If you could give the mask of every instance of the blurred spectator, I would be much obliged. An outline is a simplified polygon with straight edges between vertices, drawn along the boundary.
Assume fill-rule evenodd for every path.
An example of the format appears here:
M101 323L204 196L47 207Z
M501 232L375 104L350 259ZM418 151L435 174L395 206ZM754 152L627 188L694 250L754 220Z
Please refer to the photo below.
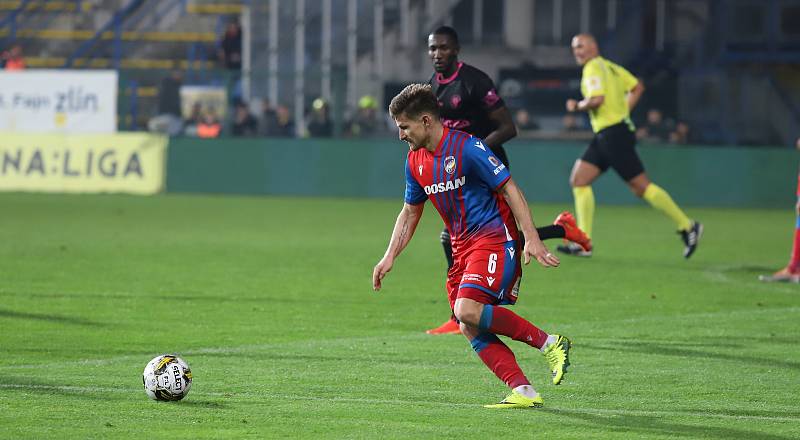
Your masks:
M681 121L677 123L675 128L669 135L669 142L676 144L686 144L690 143L690 126L685 121Z
M201 102L198 101L193 103L190 114L184 121L184 134L188 136L197 136L197 126L201 123L203 114L203 110Z
M580 123L576 115L572 113L568 113L563 116L562 121L562 132L567 133L581 131Z
M14 44L9 50L2 53L2 60L3 66L5 70L22 70L26 68L22 48L19 44Z
M377 104L375 98L369 95L364 95L359 99L357 113L349 125L349 132L352 137L366 137L371 136L378 132L380 123L377 117Z
M241 70L242 54L242 32L240 24L236 19L233 19L227 24L225 32L219 44L219 57L221 62L227 69L234 70Z
M672 128L670 122L664 120L663 113L657 109L649 109L647 112L646 121L644 125L638 128L636 133L637 139L652 142L665 142L669 139L671 130Z
M218 138L221 132L221 124L216 115L213 109L209 109L204 112L202 117L196 128L198 137L203 138Z
M247 137L256 136L258 127L257 121L254 116L250 112L247 103L243 101L238 101L235 107L234 119L232 129L232 135L239 137Z
M148 127L150 131L164 133L174 137L183 131L183 122L181 116L181 104L180 89L182 85L183 77L182 72L176 70L162 80L159 88L158 105L158 115L152 118L148 122Z
M168 76L162 79L159 89L159 99L158 104L159 114L167 114L179 117L181 116L181 102L180 89L183 84L183 75L181 71L175 70Z
M537 130L541 127L532 119L529 112L525 109L518 109L514 115L515 124L519 130Z
M266 134L267 136L278 137L294 137L295 133L294 124L291 118L289 109L283 105L279 105L275 108L276 124L272 130Z
M263 102L261 123L260 130L260 134L267 136L278 136L279 129L278 114L276 108L272 106L268 100L264 100Z
M332 134L332 120L331 122L328 103L323 98L316 98L312 104L312 110L308 118L308 123L307 127L309 135L312 137L330 137Z

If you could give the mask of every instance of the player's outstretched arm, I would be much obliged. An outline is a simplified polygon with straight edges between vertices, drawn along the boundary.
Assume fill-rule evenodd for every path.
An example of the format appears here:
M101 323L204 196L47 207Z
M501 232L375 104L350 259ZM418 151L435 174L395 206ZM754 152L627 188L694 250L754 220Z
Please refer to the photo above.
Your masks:
M535 258L542 266L549 267L557 267L560 263L557 257L551 253L540 239L534 225L528 204L522 192L511 177L499 190L506 200L525 237L525 242L523 254L523 262L527 265L530 261L531 256Z
M413 205L405 203L400 213L397 218L388 247L383 257L374 267L372 281L374 291L380 290L382 280L385 276L392 268L394 260L402 251L407 245L411 239L422 215L424 204Z
M634 108L637 104L642 96L645 90L645 88L642 81L640 79L633 88L628 92L627 97L627 103L629 112L632 112Z
M579 101L574 99L568 99L566 102L566 110L569 112L587 111L595 109L601 106L604 102L604 97L605 96L601 95L583 99Z

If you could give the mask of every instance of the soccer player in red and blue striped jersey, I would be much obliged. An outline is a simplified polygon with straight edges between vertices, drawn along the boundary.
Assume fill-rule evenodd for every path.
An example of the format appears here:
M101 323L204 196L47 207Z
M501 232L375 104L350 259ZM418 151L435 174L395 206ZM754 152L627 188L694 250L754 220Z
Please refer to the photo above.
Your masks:
M793 244L789 262L786 267L770 275L763 275L759 276L760 281L773 282L783 282L800 283L800 172L799 172L796 192L797 200L795 207L796 219ZM797 139L796 146L800 150L800 138Z
M503 144L516 136L517 132L509 110L496 90L495 84L487 74L473 66L459 61L460 45L456 30L448 26L440 26L428 36L428 53L435 71L428 81L434 94L438 100L440 120L445 127L462 131L481 139L483 146L491 151L496 159L506 167L510 165ZM572 214L565 211L558 216L552 225L537 228L537 232L541 240L556 238L564 238L570 242L580 244L587 252L592 249L591 240L578 226ZM458 324L452 316L448 321L425 332L432 335L460 333ZM440 236L449 270L453 265L453 254L449 232L446 228Z
M373 289L380 290L384 276L391 270L395 259L408 244L422 215L425 201L430 200L444 221L452 240L454 264L449 271L446 285L451 308L463 332L480 358L494 374L513 390L501 403L487 406L492 408L537 407L542 405L542 400L517 364L514 354L496 335L503 335L541 350L550 364L553 384L559 384L569 364L570 341L566 337L548 334L502 305L510 305L516 303L521 277L521 262L528 264L532 256L544 267L558 266L559 260L549 252L538 236L526 200L505 166L479 139L460 131L444 127L439 118L437 99L429 85L411 84L395 97L390 104L390 112L399 130L400 139L407 142L410 148L405 168L406 180L405 203L398 217L386 252L373 270ZM517 248L520 231L524 234L524 249Z

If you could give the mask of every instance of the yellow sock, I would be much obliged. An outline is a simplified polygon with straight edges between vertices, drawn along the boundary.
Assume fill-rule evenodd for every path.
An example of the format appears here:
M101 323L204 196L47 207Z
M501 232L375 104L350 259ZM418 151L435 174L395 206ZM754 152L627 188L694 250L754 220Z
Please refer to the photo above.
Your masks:
M591 186L579 186L573 188L574 201L575 205L575 210L577 218L578 227L584 231L588 237L592 238L592 229L595 201Z
M692 227L692 222L678 206L671 197L665 190L653 183L649 183L642 197L653 207L663 212L673 220L679 230L688 230Z

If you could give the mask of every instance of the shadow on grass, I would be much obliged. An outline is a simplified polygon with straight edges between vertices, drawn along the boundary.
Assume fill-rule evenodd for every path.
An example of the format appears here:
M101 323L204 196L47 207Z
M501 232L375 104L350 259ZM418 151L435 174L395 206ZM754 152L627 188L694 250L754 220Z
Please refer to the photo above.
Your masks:
M356 352L351 353L347 352L341 355L327 354L296 354L288 353L278 350L261 353L251 353L237 352L235 355L237 359L246 359L263 363L267 362L271 363L300 362L306 365L314 365L314 363L357 364L371 365L378 364L403 365L437 367L437 361L424 358L410 358L403 354L379 355ZM458 366L469 366L476 365L475 360L465 356L463 359L452 359L447 361L446 368L452 368ZM194 352L187 350L181 355L190 356L222 357L229 358L232 354L224 353Z
M704 340L713 341L706 344L709 346L715 346L738 347L745 348L754 344L773 344L792 345L797 343L797 337L791 336L750 336L736 335L735 339L743 344L733 344L729 343L731 336L704 336Z
M218 401L200 400L196 400L190 397L178 402L164 402L166 403L170 403L190 406L191 407L201 408L216 409L225 409L229 406L222 402Z
M634 439L637 434L655 434L671 436L681 436L689 438L749 439L784 440L790 440L795 437L760 432L723 427L701 426L689 425L664 421L661 417L638 415L628 415L618 414L608 415L592 414L585 412L566 409L545 409L541 410L557 415L580 420L601 427L606 430L622 433L632 434Z
M681 357L682 358L707 358L740 362L762 366L764 365L777 366L796 370L800 370L800 362L774 359L768 359L761 357L734 354L716 353L703 350L699 350L677 347L671 344L666 344L654 342L631 341L610 346L588 343L584 347L600 350L611 351L622 351Z
M748 274L770 274L774 272L779 269L773 266L743 265L739 265L737 266L726 266L715 268L713 269L719 272L733 274L741 273Z
M81 318L48 314L25 312L20 312L2 309L0 309L0 318L6 317L7 318L44 321L56 323L98 327L103 327L107 325L105 324Z
M704 337L701 339L693 339L681 340L677 339L666 341L664 339L647 342L651 344L658 344L667 346L706 348L720 348L745 349L747 345L738 341L747 338L736 336L736 342L732 342L732 337L727 336L725 337ZM640 337L618 337L610 341L604 338L599 338L595 340L599 343L612 343L620 345L641 343L643 339ZM592 341L588 337L586 340ZM591 345L581 343L581 345ZM592 345L596 348L598 346Z
M24 393L32 393L44 395L55 395L94 399L116 400L128 394L120 391L127 391L124 389L116 390L118 389L98 387L69 385L58 383L42 381L28 377L0 376L0 390L6 390Z
M796 418L800 419L800 410L788 411L784 409L780 410L761 410L755 409L741 410L733 409L711 410L704 408L687 408L677 411L678 412L694 415L699 414L711 414L720 416L741 417L753 417L776 418Z
M62 346L42 347L15 347L7 349L7 353L12 354L30 353L43 355L47 358L42 362L63 361L67 362L87 360L88 356L134 356L142 356L143 359L150 355L151 359L156 353L151 350L141 349L137 350L125 347L117 348L94 348ZM63 355L60 359L53 359L54 355ZM12 364L2 366L14 366Z
M304 304L308 300L302 297L286 297L281 293L267 292L254 296L252 292L231 293L223 295L208 293L201 291L177 292L143 292L121 293L32 293L16 292L1 292L0 297L16 297L50 299L83 299L102 300L125 299L141 299L145 298L160 301L174 301L183 302L192 301L196 302L200 301L218 303L254 303L262 305L266 303L295 304ZM336 304L362 304L363 300L338 297L336 300Z

